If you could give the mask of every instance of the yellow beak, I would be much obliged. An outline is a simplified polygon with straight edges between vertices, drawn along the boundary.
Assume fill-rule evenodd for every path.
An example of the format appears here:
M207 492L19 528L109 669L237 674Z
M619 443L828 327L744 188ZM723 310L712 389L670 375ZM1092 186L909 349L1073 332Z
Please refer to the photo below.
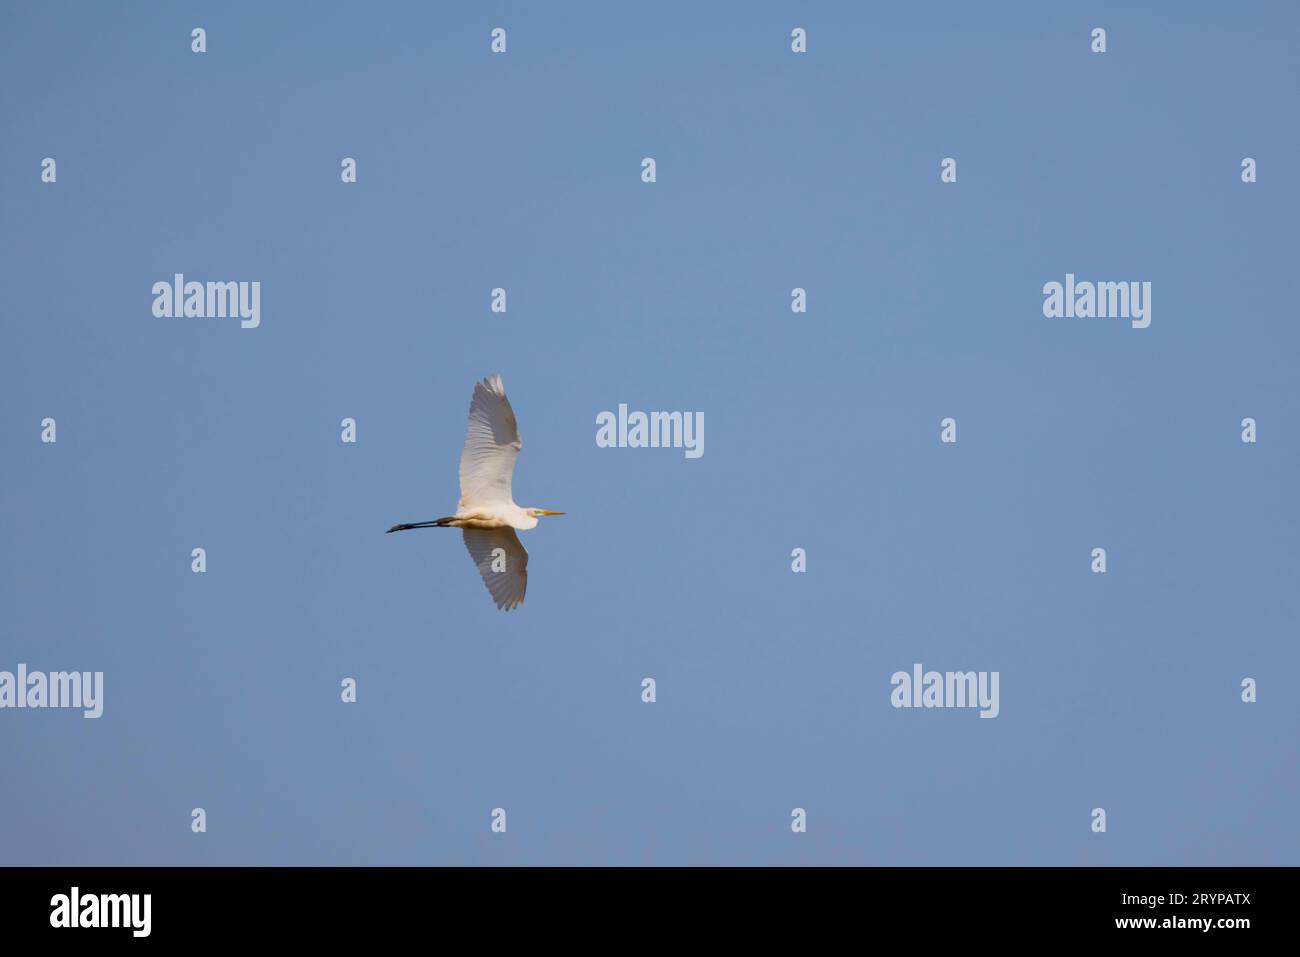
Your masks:
M538 509L538 513L541 515L551 516L552 515L564 515L566 512L541 509Z

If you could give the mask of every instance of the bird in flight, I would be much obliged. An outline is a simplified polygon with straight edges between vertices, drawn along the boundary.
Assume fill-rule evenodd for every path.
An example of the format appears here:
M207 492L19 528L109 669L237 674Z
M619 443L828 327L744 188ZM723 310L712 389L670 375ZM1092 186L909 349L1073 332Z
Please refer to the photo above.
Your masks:
M459 469L461 495L456 514L430 521L394 525L388 532L435 527L462 528L465 546L498 608L509 611L523 602L526 590L528 555L514 530L535 529L541 516L560 515L565 513L546 509L520 507L513 501L512 474L521 446L517 423L499 374L476 383L469 410L469 419Z

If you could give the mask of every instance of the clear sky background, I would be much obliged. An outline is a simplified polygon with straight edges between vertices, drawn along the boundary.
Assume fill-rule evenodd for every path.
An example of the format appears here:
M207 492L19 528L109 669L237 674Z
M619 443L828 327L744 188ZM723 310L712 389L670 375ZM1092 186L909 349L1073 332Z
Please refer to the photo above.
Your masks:
M0 864L1300 864L1296 375L1297 9L1293 3L1025 4L254 4L6 4L0 37L0 667L105 672L103 718L67 711L0 711ZM531 555L527 603L508 615L494 608L455 531L383 532L455 509L460 446L473 382L502 374L524 437L514 488L519 503L568 511L521 536ZM912 667L1001 672L1001 716L891 708L889 676ZM261 325L153 318L151 285L179 271L191 279L261 281ZM1079 279L1152 281L1152 325L1043 318L1043 283ZM595 415L618 407L703 412L706 454L596 447ZM494 26L508 29L508 54L488 52ZM809 53L790 53L792 27L807 28ZM1108 53L1089 52L1092 27L1108 29ZM957 418L958 444L939 443L943 417ZM1095 546L1108 549L1108 574L1089 573ZM342 417L357 418L358 443L340 443ZM491 808L507 809L508 833L489 832ZM495 286L509 290L506 315L488 311ZM57 445L39 442L43 417L58 420ZM339 702L343 677L358 679L358 703ZM808 313L790 312L792 287L808 289ZM343 156L358 160L357 184L339 181ZM958 183L938 181L945 156L958 159ZM1244 416L1258 420L1258 444L1239 441ZM1259 183L1240 182L1244 156L1258 160ZM658 703L641 703L642 677L657 678ZM208 833L190 832L192 807L207 809ZM1240 702L1244 676L1258 679L1258 703ZM807 809L808 833L791 833L791 808ZM640 182L643 156L657 159L658 183ZM39 182L45 156L58 160L58 183ZM207 29L207 54L189 51L194 26ZM808 550L807 574L791 573L792 548ZM190 572L193 547L207 549L208 572ZM1096 806L1107 809L1107 834L1089 830Z

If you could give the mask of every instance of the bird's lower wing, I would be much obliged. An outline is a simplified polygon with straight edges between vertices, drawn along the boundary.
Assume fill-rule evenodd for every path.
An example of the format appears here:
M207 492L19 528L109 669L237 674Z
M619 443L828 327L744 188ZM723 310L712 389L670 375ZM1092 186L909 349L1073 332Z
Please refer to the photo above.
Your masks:
M511 610L523 602L526 590L528 554L522 545L514 529L506 527L491 529L463 528L465 545L497 607L504 610Z

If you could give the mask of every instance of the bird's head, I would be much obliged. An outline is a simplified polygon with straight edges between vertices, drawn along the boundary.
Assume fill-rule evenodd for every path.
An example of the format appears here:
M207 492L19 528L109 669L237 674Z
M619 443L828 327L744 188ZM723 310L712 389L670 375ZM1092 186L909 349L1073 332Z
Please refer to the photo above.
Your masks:
M564 515L565 513L561 511L557 511L539 508L530 508L526 510L531 517L539 518L543 516Z

